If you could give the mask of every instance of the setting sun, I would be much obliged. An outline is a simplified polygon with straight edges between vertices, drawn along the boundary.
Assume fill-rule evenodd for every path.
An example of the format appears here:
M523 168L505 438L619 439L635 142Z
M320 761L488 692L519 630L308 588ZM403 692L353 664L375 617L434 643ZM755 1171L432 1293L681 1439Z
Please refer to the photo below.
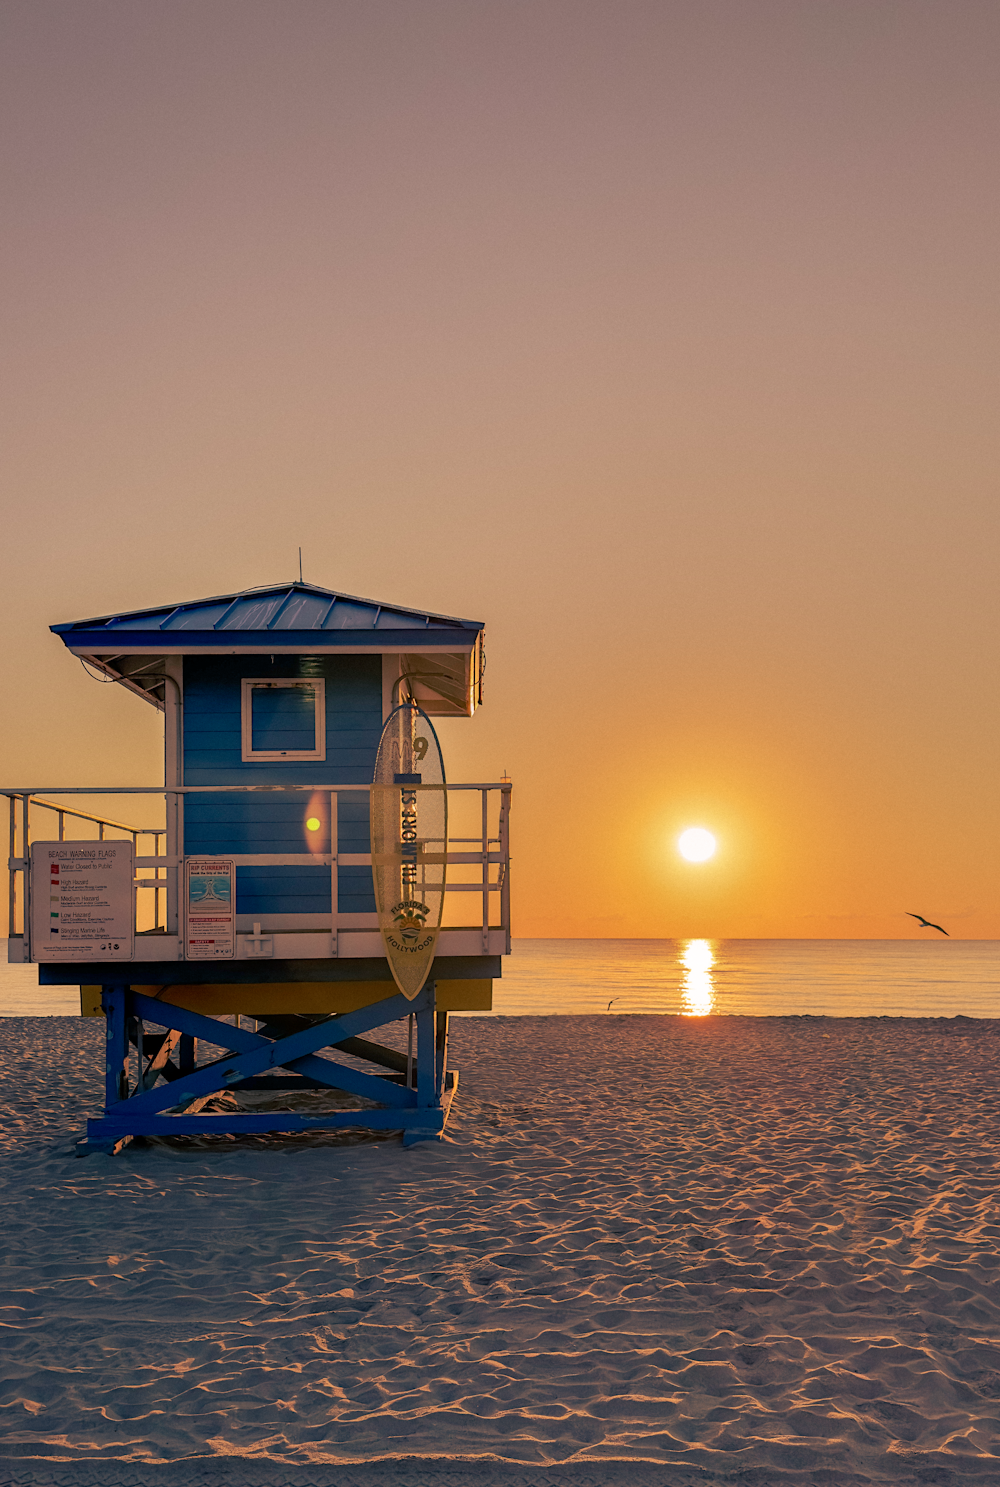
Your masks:
M693 827L685 830L678 839L677 846L680 853L688 862L702 862L708 860L715 854L717 843L713 834L701 827Z

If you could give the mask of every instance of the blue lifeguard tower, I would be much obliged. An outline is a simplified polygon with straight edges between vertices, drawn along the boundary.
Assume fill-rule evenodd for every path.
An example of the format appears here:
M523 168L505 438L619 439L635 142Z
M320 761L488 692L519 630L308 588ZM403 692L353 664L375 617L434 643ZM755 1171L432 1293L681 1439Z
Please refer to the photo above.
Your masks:
M106 1105L88 1124L87 1149L115 1149L134 1136L302 1130L353 1125L403 1131L405 1141L440 1138L458 1079L447 1063L448 1012L489 1010L502 956L509 953L509 782L447 786L476 828L434 846L448 864L446 911L429 980L413 1002L401 996L392 980L376 912L369 831L369 793L382 726L403 695L432 717L472 717L483 697L483 623L364 600L300 582L51 627L70 651L101 677L118 683L163 713L165 772L163 789L32 787L6 789L10 802L10 959L38 963L41 985L81 984L84 1015L104 1015L107 1025ZM162 795L164 813L155 827L136 826L74 808L72 796ZM407 1052L369 1040L365 1033L410 1016ZM316 1096L283 1111L278 1095Z

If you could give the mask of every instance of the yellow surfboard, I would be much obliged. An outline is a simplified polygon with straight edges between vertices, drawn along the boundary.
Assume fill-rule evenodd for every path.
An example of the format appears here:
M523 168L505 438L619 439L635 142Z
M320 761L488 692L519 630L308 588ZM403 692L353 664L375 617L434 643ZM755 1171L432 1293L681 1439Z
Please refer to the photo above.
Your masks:
M401 992L412 1001L422 989L432 966L442 917L446 882L447 826L447 795L443 760L437 736L428 716L411 701L397 707L385 723L378 750L370 800L372 865L379 924L391 973Z

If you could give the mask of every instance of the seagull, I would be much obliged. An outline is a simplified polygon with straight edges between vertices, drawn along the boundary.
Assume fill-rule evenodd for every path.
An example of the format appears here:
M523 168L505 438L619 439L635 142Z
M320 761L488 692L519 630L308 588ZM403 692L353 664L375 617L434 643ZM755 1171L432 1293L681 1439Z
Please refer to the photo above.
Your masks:
M609 1011L614 1002L620 999L620 997L616 997L609 1000L606 1011Z
M923 916L905 911L909 917L913 917L919 921L921 927L931 928L937 930L943 934L950 937L949 932L944 929L939 925L933 923L925 919Z

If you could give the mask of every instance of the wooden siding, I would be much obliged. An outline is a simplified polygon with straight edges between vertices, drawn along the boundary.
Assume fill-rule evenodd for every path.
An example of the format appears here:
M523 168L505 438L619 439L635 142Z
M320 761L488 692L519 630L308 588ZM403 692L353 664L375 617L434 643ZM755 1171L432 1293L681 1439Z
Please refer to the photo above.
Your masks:
M307 783L343 786L371 781L382 724L381 660L379 656L229 657L192 657L184 659L184 777L187 784ZM185 855L216 854L330 852L329 797L304 792L291 795L203 795L187 797L185 812ZM244 677L277 678L322 676L326 684L326 759L318 761L242 761L241 683ZM329 868L320 867L240 867L237 872L237 913L248 915L330 912ZM367 794L339 799L338 844L342 852L370 851ZM367 867L339 869L339 909L346 913L375 913L371 872ZM320 820L320 831L308 832L305 821L313 816Z

